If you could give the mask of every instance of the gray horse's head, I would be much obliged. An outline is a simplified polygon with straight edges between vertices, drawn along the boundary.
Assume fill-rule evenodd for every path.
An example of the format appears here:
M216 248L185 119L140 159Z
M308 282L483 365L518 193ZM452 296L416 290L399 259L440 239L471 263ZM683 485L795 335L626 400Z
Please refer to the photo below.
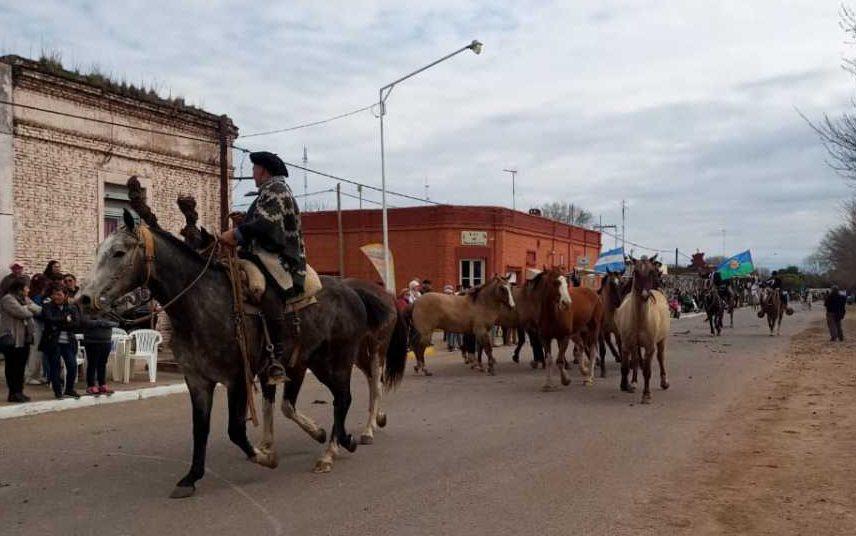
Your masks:
M125 210L123 216L124 226L119 228L100 244L97 250L95 263L86 278L85 283L79 292L78 302L85 307L97 310L108 307L120 297L145 283L145 246L141 237L140 230L129 211Z

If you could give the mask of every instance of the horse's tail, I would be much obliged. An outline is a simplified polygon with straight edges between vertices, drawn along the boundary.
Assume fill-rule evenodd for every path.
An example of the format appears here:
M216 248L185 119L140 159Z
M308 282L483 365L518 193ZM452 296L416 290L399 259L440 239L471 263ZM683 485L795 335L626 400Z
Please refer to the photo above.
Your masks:
M364 305L366 310L368 327L372 330L377 329L390 319L390 315L395 314L395 308L390 304L385 302L382 297L377 294L359 286L350 287L357 293Z
M386 355L383 377L384 386L388 390L397 386L401 381L405 372L408 349L408 325L402 313L397 312L395 326L391 336Z

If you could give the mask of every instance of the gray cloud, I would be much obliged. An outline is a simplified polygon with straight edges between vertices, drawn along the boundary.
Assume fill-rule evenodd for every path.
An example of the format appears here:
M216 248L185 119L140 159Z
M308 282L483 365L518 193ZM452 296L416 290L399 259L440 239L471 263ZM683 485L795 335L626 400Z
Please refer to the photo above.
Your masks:
M250 5L228 1L197 3L141 2L0 2L0 50L34 56L43 48L61 51L65 62L85 68L94 65L116 77L145 82L218 113L229 113L244 132L265 130L328 117L372 102L378 87L476 37L487 43L483 56L462 55L397 87L388 101L388 172L392 188L421 195L427 178L433 199L457 203L511 205L510 183L503 167L518 167L518 208L558 199L577 202L616 224L622 197L630 202L629 239L659 248L720 252L723 227L729 252L749 248L772 264L802 261L837 215L838 202L852 192L826 165L822 148L795 108L812 117L837 113L850 106L852 79L839 68L845 41L837 26L838 3L757 1L750 10L744 2L565 2L383 2ZM237 142L251 148L270 148L296 162L307 145L312 167L379 184L378 119L366 112L324 126ZM310 190L323 188L331 181L310 177Z

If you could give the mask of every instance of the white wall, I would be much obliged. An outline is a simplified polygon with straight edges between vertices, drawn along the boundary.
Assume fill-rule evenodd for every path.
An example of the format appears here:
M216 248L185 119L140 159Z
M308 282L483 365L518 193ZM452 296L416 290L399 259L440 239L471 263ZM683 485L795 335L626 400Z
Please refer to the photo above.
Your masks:
M0 276L8 272L8 267L14 259L15 249L13 226L13 214L14 210L13 195L13 155L12 140L13 111L11 105L0 104ZM7 101L12 101L12 73L11 66L0 62L0 100Z

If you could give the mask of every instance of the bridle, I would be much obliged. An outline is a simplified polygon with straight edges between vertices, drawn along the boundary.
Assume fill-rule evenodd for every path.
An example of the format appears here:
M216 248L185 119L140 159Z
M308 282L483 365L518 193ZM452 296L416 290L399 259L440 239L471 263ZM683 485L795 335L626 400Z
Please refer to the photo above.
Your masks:
M147 289L155 269L154 262L156 258L154 235L147 225L140 224L134 231L128 233L137 239L129 258L128 268L132 267L137 252L142 246L143 250L146 276L141 286ZM133 324L141 323L151 318L156 314L162 312L172 305L192 289L209 269L219 245L215 239L208 247L209 252L204 266L194 279L175 296L166 303L155 308L147 315L134 320ZM98 299L93 300L92 307L98 311L101 307Z

